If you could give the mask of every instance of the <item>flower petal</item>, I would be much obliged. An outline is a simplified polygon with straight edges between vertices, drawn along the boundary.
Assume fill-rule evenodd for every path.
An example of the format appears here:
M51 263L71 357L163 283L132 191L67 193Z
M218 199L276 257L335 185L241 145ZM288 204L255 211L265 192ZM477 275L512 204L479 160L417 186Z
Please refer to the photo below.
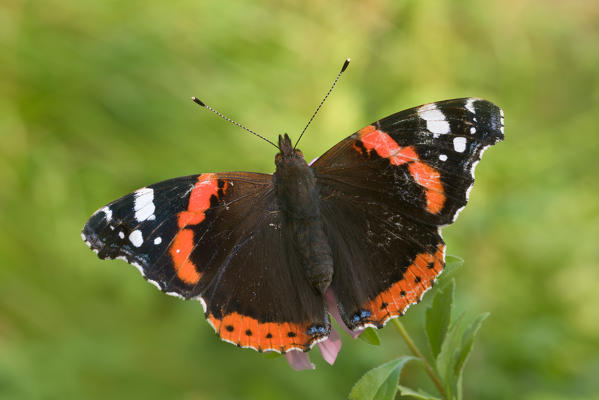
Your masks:
M345 324L339 313L337 305L337 301L333 291L329 287L326 291L324 296L328 312L332 315L339 325L350 335L355 339L366 329L364 328L360 328L353 331L348 328Z
M321 354L325 361L331 365L333 365L341 348L342 344L341 338L335 329L331 327L331 330L328 338L325 341L317 343L321 353Z
M285 353L286 359L290 366L297 371L309 369L315 369L315 365L311 362L308 353L297 350L292 350Z

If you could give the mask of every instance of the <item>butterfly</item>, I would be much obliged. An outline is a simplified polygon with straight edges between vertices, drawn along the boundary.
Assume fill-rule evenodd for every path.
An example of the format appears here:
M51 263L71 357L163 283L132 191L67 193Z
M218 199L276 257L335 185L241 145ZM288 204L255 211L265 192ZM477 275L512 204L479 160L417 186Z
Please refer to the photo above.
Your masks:
M327 338L332 329L324 293L332 291L343 323L352 331L368 327L382 328L389 319L402 315L411 304L418 302L444 268L445 248L440 228L453 222L466 204L474 182L474 169L486 149L504 138L503 111L491 102L476 98L462 98L431 103L408 109L379 120L357 131L337 144L309 165L287 134L279 135L274 174L242 172L205 173L171 179L141 188L97 210L83 227L82 239L102 259L121 259L137 267L145 279L168 294L201 301L207 320L221 339L239 346L265 351L309 350L314 344Z

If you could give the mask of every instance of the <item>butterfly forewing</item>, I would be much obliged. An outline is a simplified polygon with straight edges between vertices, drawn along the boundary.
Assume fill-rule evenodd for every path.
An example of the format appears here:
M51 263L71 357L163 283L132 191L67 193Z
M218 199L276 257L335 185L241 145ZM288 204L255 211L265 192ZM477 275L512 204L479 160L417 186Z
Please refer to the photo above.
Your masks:
M467 202L469 191L474 181L474 168L486 148L503 139L503 115L501 109L489 102L481 99L465 98L432 103L400 112L370 124L338 144L313 163L314 170L321 182L337 182L348 185L358 185L371 191L375 197L382 195L390 200L401 201L403 207L400 211L424 222L436 225L443 225L453 222L456 215Z

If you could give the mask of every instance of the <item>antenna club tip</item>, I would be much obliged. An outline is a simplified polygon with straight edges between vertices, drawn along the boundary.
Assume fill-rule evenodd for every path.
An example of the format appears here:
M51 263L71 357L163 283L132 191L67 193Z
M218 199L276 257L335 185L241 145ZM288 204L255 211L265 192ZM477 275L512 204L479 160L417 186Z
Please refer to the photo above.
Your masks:
M341 70L341 72L344 72L347 68L351 60L350 58L347 58L345 61Z
M196 97L194 96L190 98L192 99L191 100L197 104L203 107L206 107L205 103L204 103Z

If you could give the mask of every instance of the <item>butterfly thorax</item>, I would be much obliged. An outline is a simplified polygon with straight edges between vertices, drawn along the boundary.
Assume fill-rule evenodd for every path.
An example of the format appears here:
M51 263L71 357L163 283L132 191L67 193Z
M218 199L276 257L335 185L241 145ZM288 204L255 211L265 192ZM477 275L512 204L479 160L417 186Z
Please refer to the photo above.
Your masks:
M302 263L306 270L306 277L315 289L323 293L330 284L333 276L333 262L331 250L323 228L320 214L319 199L316 179L313 172L304 159L300 150L293 148L290 138L285 133L285 137L279 135L279 147L282 151L275 157L276 169L274 176L274 183L278 207L281 213L283 229L288 232L294 247L301 257Z

